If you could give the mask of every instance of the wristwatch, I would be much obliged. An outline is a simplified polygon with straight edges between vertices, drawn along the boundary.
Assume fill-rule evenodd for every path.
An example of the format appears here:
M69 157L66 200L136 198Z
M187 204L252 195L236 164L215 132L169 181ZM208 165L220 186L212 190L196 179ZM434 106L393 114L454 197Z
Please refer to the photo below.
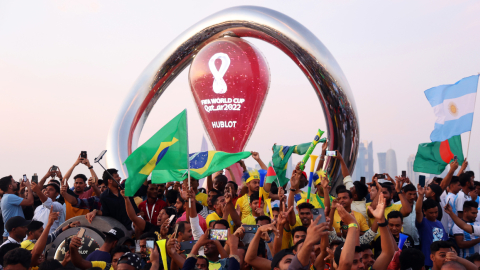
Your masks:
M291 189L289 190L294 192L298 190L296 189L294 189L290 188Z
M89 169L89 170L93 168L93 166L91 166L87 168Z
M389 224L388 223L386 220L384 223L378 223L378 226L381 227L385 227Z

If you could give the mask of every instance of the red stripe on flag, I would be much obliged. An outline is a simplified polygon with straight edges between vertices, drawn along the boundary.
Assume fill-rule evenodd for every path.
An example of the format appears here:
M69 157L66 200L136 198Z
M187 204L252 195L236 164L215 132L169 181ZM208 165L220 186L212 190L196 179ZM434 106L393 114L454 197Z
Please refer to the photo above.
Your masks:
M441 141L439 149L440 155L443 161L448 164L448 163L453 159L454 155L451 151L450 146L448 140L446 140L442 142Z
M276 176L276 174L273 168L274 167L269 166L267 172L266 177L271 176Z

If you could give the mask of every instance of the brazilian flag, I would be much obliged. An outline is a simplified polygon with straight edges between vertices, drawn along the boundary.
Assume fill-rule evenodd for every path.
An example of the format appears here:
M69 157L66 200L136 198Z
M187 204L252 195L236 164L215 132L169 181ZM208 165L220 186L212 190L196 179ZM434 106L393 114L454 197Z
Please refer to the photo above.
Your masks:
M190 175L192 178L199 179L206 177L220 170L230 166L242 159L248 158L251 154L250 152L229 153L220 151L204 151L190 154L189 156L190 164ZM170 170L164 170L155 168L152 173L152 183L160 184L175 181L182 181L186 179L188 173L186 169Z
M124 163L126 165L128 173L128 179L126 180L125 191L125 196L133 196L154 169L159 170L184 169L188 168L188 138L187 129L186 110L184 110L169 122L147 141L139 147L128 157Z

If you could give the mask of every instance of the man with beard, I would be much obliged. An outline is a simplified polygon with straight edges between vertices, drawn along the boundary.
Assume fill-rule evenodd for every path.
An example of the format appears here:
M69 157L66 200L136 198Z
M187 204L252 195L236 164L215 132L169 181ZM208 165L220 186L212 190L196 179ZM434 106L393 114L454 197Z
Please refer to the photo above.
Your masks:
M251 201L250 195L251 197L253 193L257 193L257 195L259 191L260 177L258 171L252 171L247 173L249 177L248 177L245 182L248 189L248 192L244 195L242 197L238 198L236 203L235 208L240 207L241 213L240 217L242 220L253 213L250 205ZM263 200L267 199L268 198L263 198ZM246 172L244 175L247 174Z
M353 201L353 197L352 193L348 190L344 189L338 191L337 194L337 198L338 202L348 213L353 214L353 215L358 222L360 233L360 235L363 235L369 228L368 224L363 215L359 213L352 210L351 209L351 205ZM334 215L333 225L338 235L340 232L340 225L341 219L338 213L338 212L337 208Z
M452 231L457 244L460 250L458 255L463 258L465 258L471 255L480 251L480 238L466 232L456 225L454 225ZM478 212L478 204L473 201L465 201L463 208L463 219L467 224L472 225L478 226L480 224L475 222Z
M223 219L227 221L230 226L231 231L233 234L233 231L235 224L233 221L231 216L232 214L238 217L236 211L228 211L228 205L226 204L230 203L231 204L231 196L228 192L226 196L221 196L223 195L213 197L212 202L215 208L215 212L214 212L207 216L206 221L208 227L210 228L213 224L213 222ZM231 209L233 209L233 205L231 205ZM241 223L237 224L241 226ZM227 199L228 197L228 203L227 201L226 197ZM238 220L236 221L239 221L239 217Z
M166 202L166 198L165 194L166 186L163 182L162 184L157 184L157 197L162 200Z
M4 194L1 201L1 206L3 221L5 225L10 218L18 216L24 218L24 214L21 206L29 206L33 205L34 201L32 192L26 192L25 198L22 198L14 194L19 190L19 184L15 181L11 175L0 179L0 188ZM9 234L5 228L3 236L5 242ZM30 182L28 179L25 184L29 191L31 190Z
M409 235L413 238L415 246L419 247L420 243L419 238L418 231L415 226L415 220L416 216L414 211L408 215L408 216L403 218L403 225L404 233ZM405 185L402 189L402 193L403 193L407 201L411 206L412 209L415 209L415 203L417 196L416 188L412 183ZM401 201L400 201L395 204L401 204Z
M400 177L396 178L396 182L395 189L402 204L393 204L393 192L392 185L385 183L381 184L381 188L380 192L385 196L387 205L385 209L385 218L392 211L397 211L401 212L404 217L409 216L412 211L412 209L401 189L402 183L407 179ZM370 206L375 210L378 202L379 193L377 194L376 198L374 198ZM385 175L389 178L393 183L393 181L388 174ZM372 218L369 223L372 224L374 220ZM372 217L371 213L368 213L369 217ZM441 191L438 195L439 196L441 195Z
M388 214L387 219L388 226L393 236L397 246L400 239L400 235L403 225L403 215L398 211L393 211ZM375 258L379 258L378 257L381 253L382 252L381 241L382 236L379 236L375 241L374 246L375 254ZM404 243L402 250L406 249L407 248L411 248L414 246L414 242L413 238L409 235L407 235L407 238Z
M158 198L158 192L157 185L150 182L148 185L147 192L147 200L143 201L144 202L140 203L138 207L141 213L143 213L143 219L148 222L153 223L156 221L159 213L167 204L163 200L159 199Z
M458 192L456 201L455 202L455 207L459 218L463 218L463 206L465 201L469 201L472 199L469 195L469 193L475 189L474 186L474 182L470 175L465 173L462 173L459 177L460 184L462 189Z

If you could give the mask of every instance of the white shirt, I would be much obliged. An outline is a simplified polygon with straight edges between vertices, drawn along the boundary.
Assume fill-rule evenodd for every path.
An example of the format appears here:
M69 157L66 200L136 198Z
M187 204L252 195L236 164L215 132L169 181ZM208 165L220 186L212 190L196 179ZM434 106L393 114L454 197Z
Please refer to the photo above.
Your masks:
M45 227L48 222L48 220L50 212L50 209L53 205L53 209L55 212L59 212L59 216L57 220L53 223L49 232L50 233L54 232L61 224L65 222L66 213L64 208L63 205L58 202L53 202L51 198L47 198L47 199L42 205L37 207L35 210L33 220L37 220L38 221L43 222L43 226L45 229Z
M21 242L17 242L16 240L9 236L8 235L8 239L0 245L0 248L4 245L8 243L12 243L21 244Z
M456 216L458 213L458 212L455 206L455 204L458 194L459 193L455 194L449 192L446 198L446 204L448 201L448 204L452 207L452 211ZM447 224L443 224L443 221L442 223L447 230L447 232L449 235L453 235L452 228L453 230L454 223L451 217L447 214L443 215L445 216L447 220Z
M352 210L361 214L364 216L368 223L370 223L370 219L367 214L366 204L366 200L365 198L361 201L353 201L351 205L351 210ZM343 183L348 191L349 190L355 185L353 185L353 181L350 175L348 175L343 179ZM368 225L371 226L371 224Z
M457 212L463 212L463 205L465 201L470 201L471 199L471 197L467 194L464 193L463 190L461 190L457 193L457 197L455 201L455 208Z
M199 240L199 239L204 233L200 225L199 224L199 218L197 213L197 216L194 218L189 217L192 231L193 236L194 240ZM199 249L198 254L199 255L204 256L204 248L203 246Z
M480 237L474 234L470 234L467 232L461 229L455 224L452 229L454 237L456 235L462 235L465 242L466 241L470 241L478 238ZM475 246L468 248L459 248L459 257L464 258L479 252L480 250L480 245L476 244ZM480 225L480 224L475 222L473 223L466 223L468 224L476 226Z
M414 245L420 245L419 236L418 230L417 229L415 225L416 217L416 212L412 211L408 216L403 218L403 226L404 232L412 237L414 241ZM414 201L413 204L412 209L415 209L416 201ZM400 204L401 206L401 200L394 204Z

